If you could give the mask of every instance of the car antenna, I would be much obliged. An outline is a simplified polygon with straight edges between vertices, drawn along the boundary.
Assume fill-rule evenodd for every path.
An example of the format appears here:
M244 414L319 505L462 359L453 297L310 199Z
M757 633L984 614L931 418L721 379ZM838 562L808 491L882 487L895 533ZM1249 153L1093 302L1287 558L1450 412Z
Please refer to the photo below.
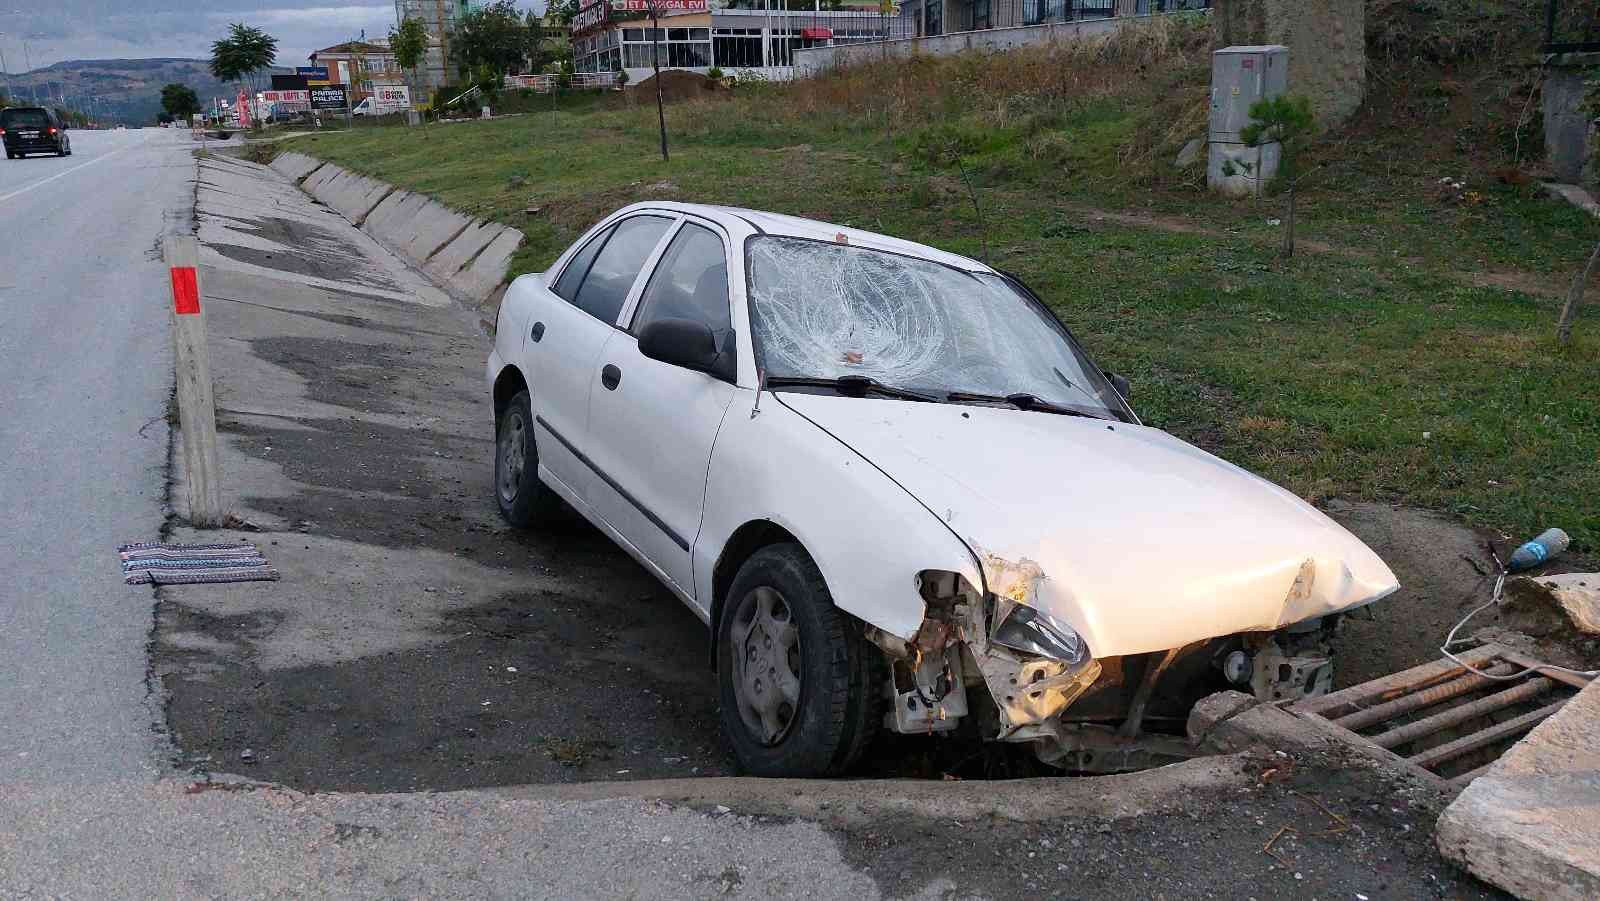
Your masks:
M953 145L951 153L967 190L978 221L982 254L981 261L988 265L992 265L988 245L988 232L983 213L976 190L968 172L962 161L959 147Z
M762 368L757 371L758 378L757 393L754 405L750 414L750 419L754 419L760 414L760 405L761 393L765 386L766 380L766 370Z

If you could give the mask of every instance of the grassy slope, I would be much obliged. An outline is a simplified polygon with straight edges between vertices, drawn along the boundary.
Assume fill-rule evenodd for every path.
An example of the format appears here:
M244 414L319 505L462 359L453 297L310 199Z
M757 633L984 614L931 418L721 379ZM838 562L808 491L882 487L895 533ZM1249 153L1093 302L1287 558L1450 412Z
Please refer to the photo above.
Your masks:
M1312 156L1323 169L1302 197L1303 237L1312 249L1286 261L1276 254L1275 201L1218 201L1168 161L1182 141L1203 131L1205 46L1195 33L1169 30L1117 47L1060 51L1053 57L979 57L859 71L801 86L743 86L733 99L673 106L671 163L658 159L652 107L541 113L486 123L450 124L429 134L388 128L296 140L294 147L522 228L530 239L514 264L518 272L541 269L594 220L621 204L649 198L689 199L777 210L857 225L992 259L1034 284L1107 366L1128 373L1145 419L1316 499L1333 496L1399 502L1436 509L1519 535L1559 523L1589 551L1600 546L1599 326L1582 322L1574 345L1559 349L1552 341L1556 293L1596 235L1585 215L1488 175L1514 147L1527 84L1497 68L1468 70L1445 59L1424 70L1375 67L1373 100L1354 123L1324 139ZM1470 194L1442 189L1442 175L1467 176ZM963 171L983 197L981 222L963 183ZM1516 284L1527 291L1473 285Z

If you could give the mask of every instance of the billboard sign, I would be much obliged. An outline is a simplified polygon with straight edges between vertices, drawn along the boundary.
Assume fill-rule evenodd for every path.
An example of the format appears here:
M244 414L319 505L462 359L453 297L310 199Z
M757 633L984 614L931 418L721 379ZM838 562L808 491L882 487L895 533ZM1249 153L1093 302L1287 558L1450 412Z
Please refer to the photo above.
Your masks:
M267 103L297 103L304 104L310 102L310 90L282 90L280 91L269 91L261 92L260 99Z
M579 34L599 28L609 21L624 19L636 19L650 15L652 0L598 0L582 7L572 21L573 34ZM709 8L708 0L654 0L655 11L660 15L667 16L689 13L707 12Z
M579 34L601 26L608 19L609 4L605 2L595 2L580 8L570 24L573 34Z
M380 115L391 113L408 111L412 108L409 87L402 85L393 85L379 84L374 86L372 97L375 112Z
M296 74L311 80L317 80L326 81L329 77L329 71L327 66L315 66L313 67L296 67Z
M308 92L312 109L319 110L343 110L347 108L348 102L345 85L333 85L331 86L313 87Z

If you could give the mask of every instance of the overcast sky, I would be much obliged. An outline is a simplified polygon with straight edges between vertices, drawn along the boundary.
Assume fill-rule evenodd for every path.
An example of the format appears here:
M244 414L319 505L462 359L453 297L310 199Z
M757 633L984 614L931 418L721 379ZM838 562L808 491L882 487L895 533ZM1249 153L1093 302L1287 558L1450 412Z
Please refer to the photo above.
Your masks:
M364 29L369 37L385 36L395 21L393 0L360 0L347 4L326 0L0 0L0 49L9 72L25 72L24 37L28 59L35 68L70 59L170 57L209 58L211 43L224 34L230 22L241 22L263 28L278 39L278 64L284 66L306 65L308 53L359 36ZM518 0L523 8L543 8L543 0Z

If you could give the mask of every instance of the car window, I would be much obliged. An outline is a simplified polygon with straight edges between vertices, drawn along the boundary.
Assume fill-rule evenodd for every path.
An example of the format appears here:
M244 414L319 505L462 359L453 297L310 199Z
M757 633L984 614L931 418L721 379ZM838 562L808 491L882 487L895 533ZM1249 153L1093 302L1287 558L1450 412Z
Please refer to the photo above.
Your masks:
M686 224L674 238L651 277L634 323L634 334L638 334L651 322L664 319L682 319L702 322L709 326L717 340L718 350L722 349L731 331L728 291L728 279L724 245L718 234L700 226Z
M575 299L576 305L603 322L614 323L644 263L672 221L668 218L656 216L637 216L623 221L617 225L591 265Z
M591 265L595 256L604 245L612 230L607 228L595 236L574 255L559 278L554 289L555 293L569 301L575 300L579 286Z
M0 122L9 127L49 127L50 121L45 109L9 109L0 114Z

